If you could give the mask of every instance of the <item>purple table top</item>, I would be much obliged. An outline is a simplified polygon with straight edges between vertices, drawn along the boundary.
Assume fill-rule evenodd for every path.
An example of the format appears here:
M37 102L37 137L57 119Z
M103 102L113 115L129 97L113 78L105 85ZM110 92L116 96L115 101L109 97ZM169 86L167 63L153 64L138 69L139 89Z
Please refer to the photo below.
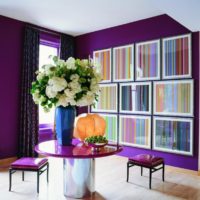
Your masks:
M92 148L87 146L83 143L81 142L77 142L77 140L73 140L72 146L62 146L57 143L57 140L52 140L44 142L43 142L35 146L35 151L40 154L47 156L65 158L77 158L82 159L91 158L95 158L108 156L116 154L122 151L122 147L118 145L113 145L109 144L102 148L101 149L99 152L93 151L92 152Z

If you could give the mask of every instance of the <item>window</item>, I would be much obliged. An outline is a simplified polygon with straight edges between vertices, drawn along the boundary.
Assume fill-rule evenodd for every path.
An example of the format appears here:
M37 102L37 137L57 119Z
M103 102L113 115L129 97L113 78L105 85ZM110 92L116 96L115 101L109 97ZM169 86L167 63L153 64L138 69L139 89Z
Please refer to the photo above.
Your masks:
M39 55L39 68L40 70L42 66L46 64L51 63L51 61L49 57L50 55L57 56L59 55L60 40L60 36L52 34L49 34L45 32L41 32L40 34L40 38ZM42 106L39 106L39 124L54 124L54 119L55 109L53 108L47 113L44 112Z

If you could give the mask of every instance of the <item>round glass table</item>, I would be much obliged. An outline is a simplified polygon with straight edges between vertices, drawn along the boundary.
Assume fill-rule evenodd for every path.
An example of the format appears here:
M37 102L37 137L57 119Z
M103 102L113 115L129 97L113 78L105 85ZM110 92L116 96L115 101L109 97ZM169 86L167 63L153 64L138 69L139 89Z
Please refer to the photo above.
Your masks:
M116 154L122 151L122 147L118 145L108 144L100 149L99 151L94 151L92 148L77 140L73 140L72 145L70 146L63 146L58 144L56 140L51 140L49 141L43 142L35 146L35 151L40 154L47 156L63 158L63 165L64 187L64 195L67 197L78 198L82 198L91 195L95 190L95 158L99 158Z

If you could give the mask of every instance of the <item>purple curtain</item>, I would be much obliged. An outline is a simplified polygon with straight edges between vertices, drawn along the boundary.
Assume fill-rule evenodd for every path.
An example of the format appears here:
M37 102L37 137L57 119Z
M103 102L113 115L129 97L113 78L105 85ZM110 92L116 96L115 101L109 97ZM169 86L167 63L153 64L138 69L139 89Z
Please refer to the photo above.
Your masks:
M74 57L74 38L75 37L71 36L65 34L61 34L61 41L60 56L61 59L66 60L70 57Z
M39 31L35 29L28 26L25 27L24 44L24 49L22 71L21 82L21 99L20 120L20 124L19 147L19 151L18 156L21 157L32 157L36 156L36 154L34 150L35 145L38 143L38 106L34 104L33 100L32 99L32 95L30 94L31 84L35 79L35 71L38 70L39 62Z

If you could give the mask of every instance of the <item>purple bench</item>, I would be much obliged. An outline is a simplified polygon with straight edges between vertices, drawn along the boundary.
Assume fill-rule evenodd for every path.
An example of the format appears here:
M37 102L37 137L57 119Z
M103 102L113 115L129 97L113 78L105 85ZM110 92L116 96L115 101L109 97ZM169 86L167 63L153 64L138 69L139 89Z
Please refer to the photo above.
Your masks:
M16 172L17 171L22 171L22 179L24 182L24 171L32 171L37 172L37 191L39 194L39 176L45 171L47 171L47 181L48 183L49 167L48 159L44 158L39 158L25 157L20 159L19 159L12 163L9 170L9 191L11 191L12 183L12 174Z
M133 157L130 157L127 164L127 183L129 179L129 168L133 166L140 166L141 168L141 177L143 174L143 167L149 169L149 177L150 175L149 183L149 187L151 190L151 185L152 173L153 173L161 169L162 169L162 178L164 182L164 171L165 167L164 160L163 158L154 156L154 155L145 154L141 154ZM157 167L161 165L161 167L157 168Z

